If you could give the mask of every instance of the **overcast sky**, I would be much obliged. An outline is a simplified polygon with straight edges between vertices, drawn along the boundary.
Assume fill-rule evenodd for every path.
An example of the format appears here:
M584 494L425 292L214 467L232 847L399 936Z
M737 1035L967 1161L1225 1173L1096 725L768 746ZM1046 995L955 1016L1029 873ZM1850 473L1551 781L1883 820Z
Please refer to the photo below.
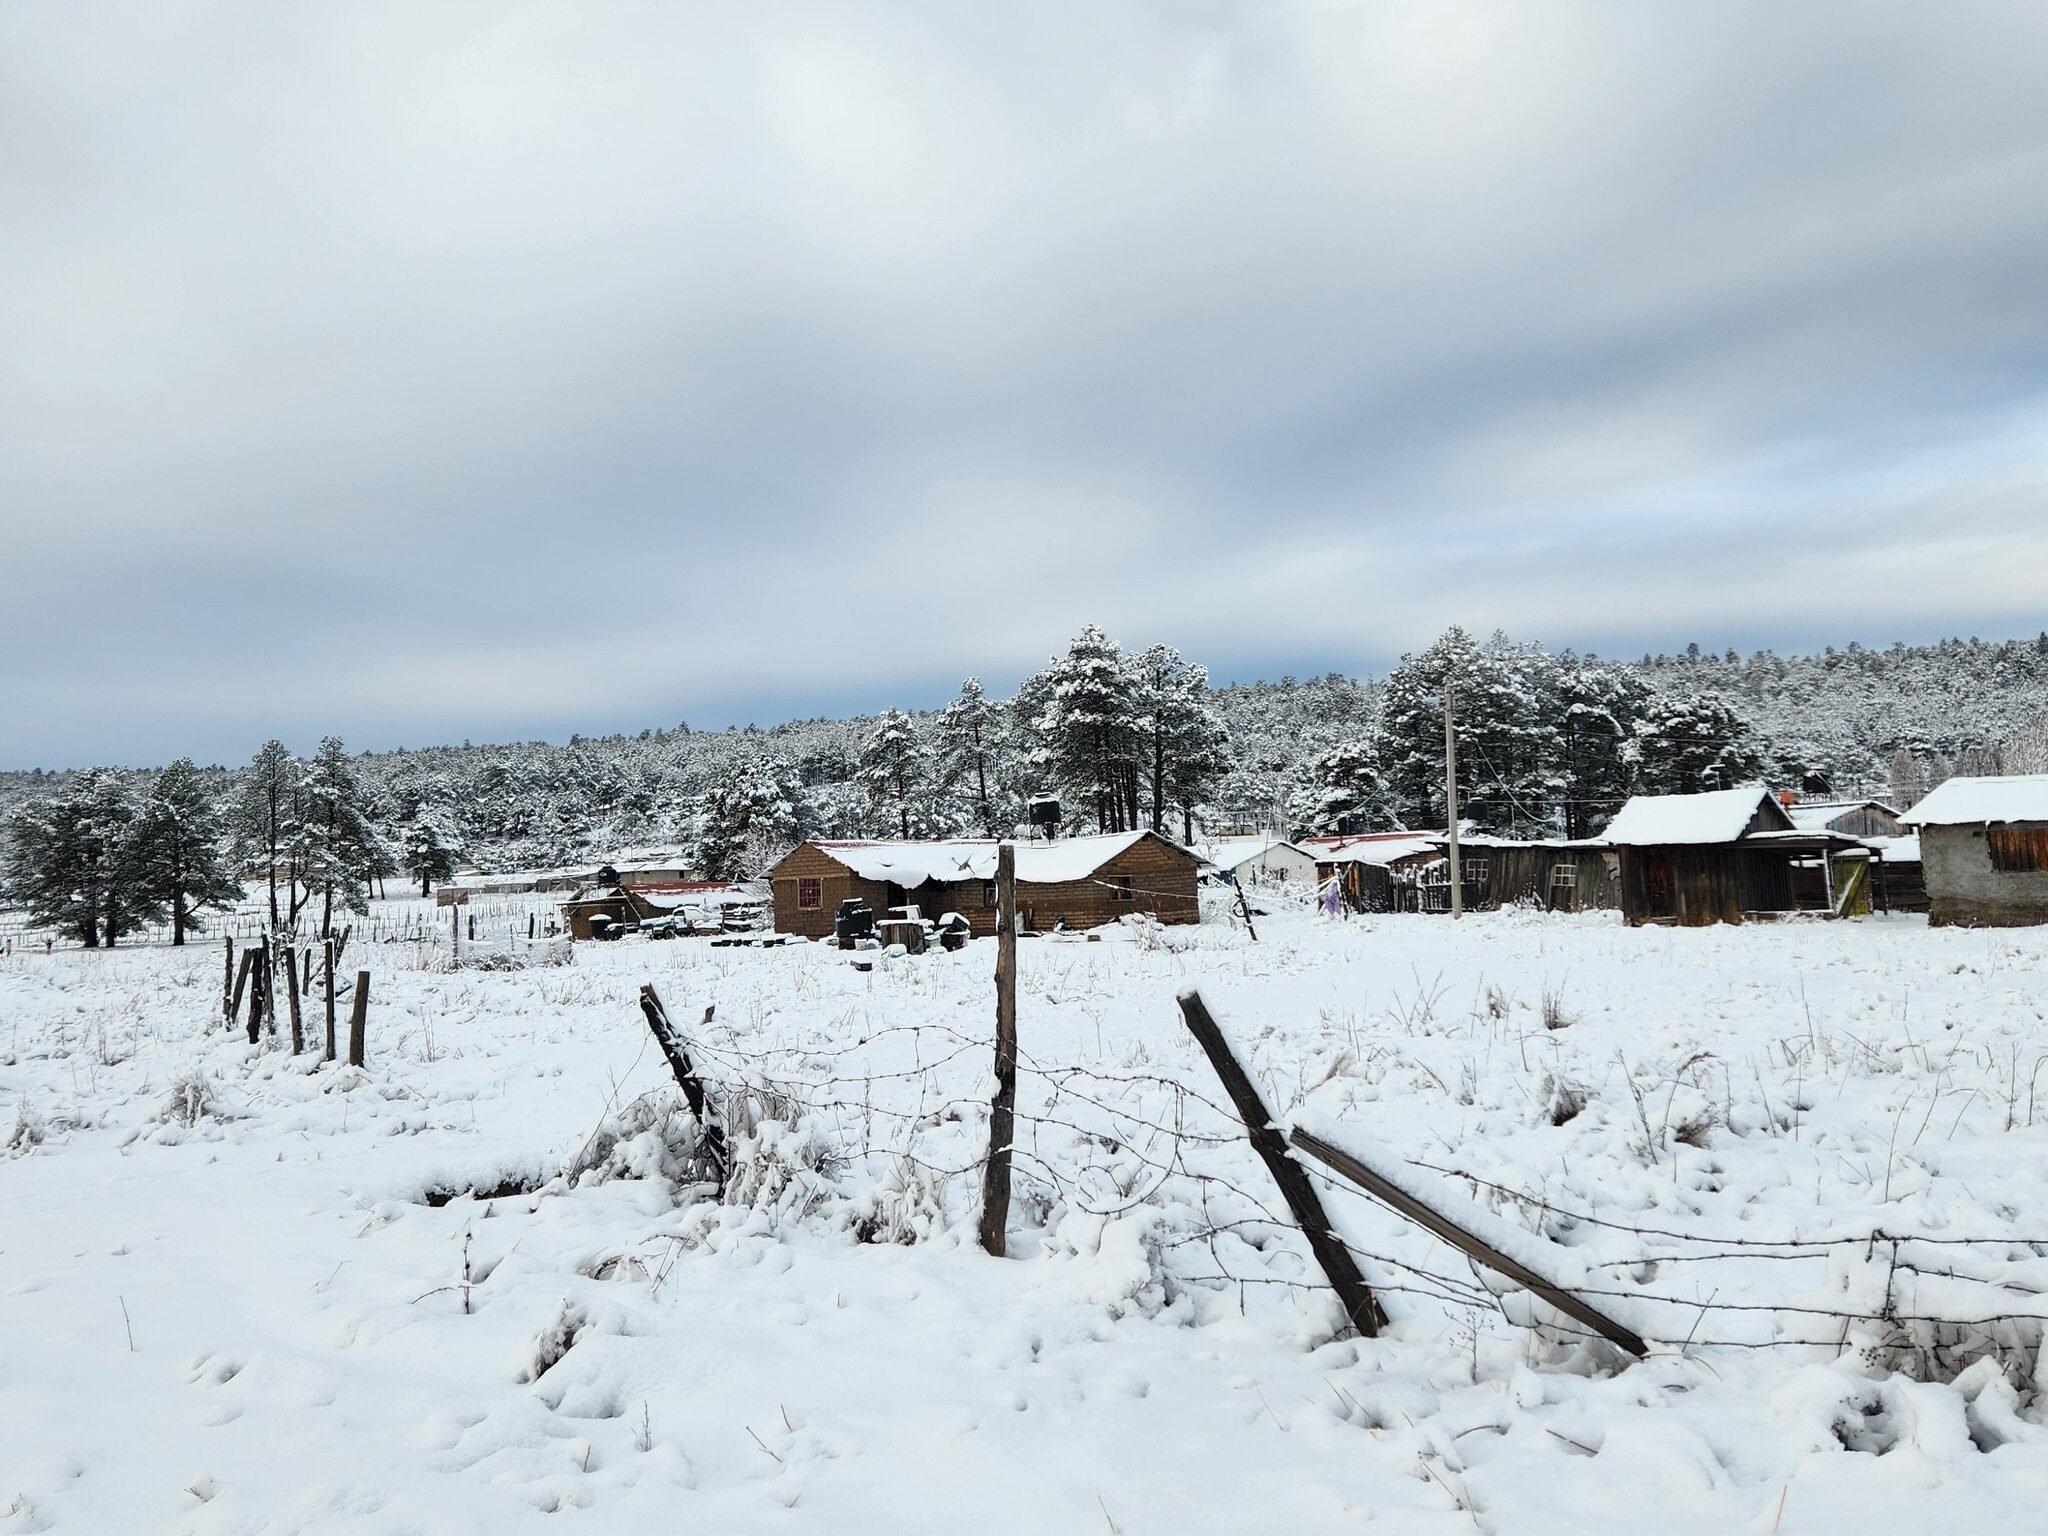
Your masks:
M1007 4L90 4L14 0L0 26L0 766L244 759L267 734L377 746L737 722L943 700L969 671L1006 688L1091 619L1133 645L1168 639L1227 678L1381 669L1452 622L1605 653L2034 633L2048 606L2048 5L2015 4L1395 5L1060 0Z

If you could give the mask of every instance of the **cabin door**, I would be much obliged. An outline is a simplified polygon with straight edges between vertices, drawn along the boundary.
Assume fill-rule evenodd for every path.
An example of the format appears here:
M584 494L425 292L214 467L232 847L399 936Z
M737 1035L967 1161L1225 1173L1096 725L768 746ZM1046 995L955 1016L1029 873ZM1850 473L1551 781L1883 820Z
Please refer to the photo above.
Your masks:
M1672 892L1673 880L1669 854L1658 852L1647 855L1645 860L1644 873L1646 901L1651 913L1658 916L1672 915L1674 911Z

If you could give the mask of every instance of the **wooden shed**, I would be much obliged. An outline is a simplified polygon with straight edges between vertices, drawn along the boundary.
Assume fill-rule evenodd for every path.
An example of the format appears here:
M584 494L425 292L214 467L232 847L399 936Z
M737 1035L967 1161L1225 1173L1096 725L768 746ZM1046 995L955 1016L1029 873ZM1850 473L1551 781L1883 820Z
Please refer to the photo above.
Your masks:
M1841 916L1870 909L1870 867L1876 851L1852 836L1828 830L1802 830L1795 826L1785 806L1760 783L1701 794L1634 797L1616 815L1602 838L1618 853L1621 909L1629 924L1668 923L1691 926L1795 912L1802 906L1795 884L1795 865L1818 860L1829 909Z
M829 937L840 902L860 898L880 917L890 908L915 904L926 919L957 911L978 937L996 932L995 873L998 843L992 840L952 841L812 841L799 845L770 871L776 930L812 938ZM1019 915L1025 930L1087 929L1139 912L1168 923L1198 922L1196 855L1156 834L1144 831L1016 844Z
M1299 839L1300 846L1312 853L1317 863L1319 889L1335 884L1347 909L1356 912L1418 911L1420 905L1418 871L1438 856L1436 832L1401 832L1352 835L1320 835Z
M1222 837L1195 849L1206 866L1231 876L1243 885L1291 885L1311 892L1317 884L1318 863L1314 853L1288 840L1275 837Z
M1618 856L1602 842L1594 840L1515 840L1485 835L1460 837L1460 881L1466 910L1490 910L1519 905L1551 911L1612 910L1620 906ZM1423 911L1448 911L1447 839L1432 839L1440 859L1418 871Z
M560 906L564 920L573 940L590 940L593 936L592 918L603 917L617 930L665 915L668 909L653 902L641 891L620 885L585 887Z
M2021 926L2048 923L2048 775L2017 775L2005 777L1964 777L1947 779L1902 818L1907 827L1918 830L1931 926Z

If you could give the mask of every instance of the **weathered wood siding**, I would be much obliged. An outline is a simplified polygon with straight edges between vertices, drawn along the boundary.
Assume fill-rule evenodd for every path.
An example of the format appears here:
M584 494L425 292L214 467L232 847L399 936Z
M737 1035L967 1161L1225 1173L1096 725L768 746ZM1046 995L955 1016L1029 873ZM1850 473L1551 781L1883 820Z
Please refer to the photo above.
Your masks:
M815 939L831 936L837 907L846 899L863 899L879 919L885 917L889 906L902 903L890 899L891 888L885 883L865 880L808 841L791 852L771 870L772 901L776 931ZM800 880L816 878L821 884L821 902L814 910L800 907Z
M1987 828L1980 826L1929 826L1922 829L1921 844L1930 926L2028 926L2048 923L2048 822Z
M1746 914L1795 911L1789 857L1785 851L1728 844L1633 847L1620 848L1620 903L1625 918L1632 926L1648 922L1672 922L1686 926L1742 922Z

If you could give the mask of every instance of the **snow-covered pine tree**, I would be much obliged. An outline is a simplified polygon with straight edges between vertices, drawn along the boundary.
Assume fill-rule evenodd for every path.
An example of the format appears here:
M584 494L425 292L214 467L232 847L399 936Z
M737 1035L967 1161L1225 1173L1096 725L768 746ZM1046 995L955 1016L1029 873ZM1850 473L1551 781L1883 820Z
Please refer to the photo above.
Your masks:
M995 807L1000 789L999 762L1005 735L1002 707L988 699L980 679L971 676L963 682L959 695L945 707L935 726L934 741L941 783L953 790L966 809L969 821L986 837L996 837L1004 819L1014 823L1015 817L999 818Z
M1098 626L1090 625L1026 687L1033 697L1043 701L1032 725L1039 740L1032 757L1074 805L1087 807L1100 831L1123 831L1140 825L1140 778L1143 761L1143 728L1136 679L1117 646Z
M112 944L148 911L138 892L133 836L139 808L126 781L112 770L95 769L80 775L59 793L19 809L9 821L7 897L27 910L31 921L68 931L89 949Z
M222 818L194 761L183 756L156 775L133 833L133 860L138 897L151 920L168 920L174 945L183 945L188 934L204 928L197 914L207 908L229 909L242 897L242 888L231 872L225 851Z
M811 813L798 775L789 760L745 749L717 770L695 802L693 816L694 863L705 878L723 880L757 878L790 847L809 835Z
M1180 811L1182 841L1192 841L1194 808L1207 799L1230 766L1229 741L1224 725L1209 701L1207 668L1186 661L1174 646L1153 645L1133 659L1145 792L1152 831L1164 833L1167 815L1176 808Z
M1760 778L1765 768L1761 745L1745 720L1724 700L1699 691L1661 692L1648 701L1634 729L1638 790L1655 794L1693 793L1733 787Z
M367 882L379 862L380 840L365 811L360 786L342 740L335 736L324 737L303 775L303 811L293 845L304 886L321 897L320 937L331 937L337 897L345 908L360 913L368 911Z
M267 885L270 927L273 932L295 923L300 904L298 869L290 851L296 839L303 777L300 764L279 740L271 739L257 751L245 773L241 791L230 811L231 854L240 870L261 869ZM286 907L281 913L279 902L279 872L286 876Z
M435 883L444 882L455 873L456 836L437 810L422 808L416 811L401 835L401 860L404 871L419 882L419 892L422 897L429 895Z
M1479 647L1461 627L1453 625L1420 655L1405 656L1383 685L1379 740L1381 769L1400 821L1412 828L1442 827L1445 822L1444 778L1443 689L1449 681L1462 723L1470 724L1458 685L1478 666ZM1461 754L1459 781L1461 803L1467 801L1477 762L1476 753Z
M1560 813L1564 835L1575 838L1588 836L1612 818L1635 789L1637 753L1636 727L1653 694L1649 686L1624 668L1593 663L1567 654L1559 666L1555 686L1563 717Z
M911 836L911 806L931 781L931 755L920 735L915 721L905 712L893 708L884 712L861 749L859 775L869 794L879 823L906 840Z
M1376 747L1370 739L1359 736L1323 753L1313 765L1313 791L1298 808L1297 826L1315 834L1355 834L1395 830L1400 826L1390 807L1386 785L1379 768Z

